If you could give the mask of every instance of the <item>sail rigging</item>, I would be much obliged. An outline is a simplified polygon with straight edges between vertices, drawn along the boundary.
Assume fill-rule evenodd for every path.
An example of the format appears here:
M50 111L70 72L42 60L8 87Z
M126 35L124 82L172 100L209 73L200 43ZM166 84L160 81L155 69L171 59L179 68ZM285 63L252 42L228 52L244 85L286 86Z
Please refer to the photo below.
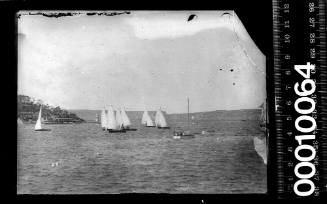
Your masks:
M187 112L187 131L174 131L174 135L173 138L176 139L186 138L190 138L194 137L194 133L193 135L190 131L190 121L189 106L189 98L187 98L187 105L188 103Z

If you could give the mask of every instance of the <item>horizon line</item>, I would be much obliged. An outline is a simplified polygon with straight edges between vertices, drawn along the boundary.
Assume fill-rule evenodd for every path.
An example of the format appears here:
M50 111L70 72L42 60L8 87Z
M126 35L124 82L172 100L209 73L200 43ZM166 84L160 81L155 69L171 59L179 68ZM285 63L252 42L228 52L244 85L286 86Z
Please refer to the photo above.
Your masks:
M259 110L262 108L246 108L242 109L218 109L210 111L204 111L190 112L190 114L193 113L202 113L207 112L224 111L233 111L250 110ZM65 110L72 111L100 111L103 109L67 109ZM144 112L145 110L124 110L127 112ZM187 114L187 112L171 112L172 113L169 113L167 114ZM155 112L158 110L147 110L145 111ZM162 111L167 113L167 112L168 111L162 110L160 111Z

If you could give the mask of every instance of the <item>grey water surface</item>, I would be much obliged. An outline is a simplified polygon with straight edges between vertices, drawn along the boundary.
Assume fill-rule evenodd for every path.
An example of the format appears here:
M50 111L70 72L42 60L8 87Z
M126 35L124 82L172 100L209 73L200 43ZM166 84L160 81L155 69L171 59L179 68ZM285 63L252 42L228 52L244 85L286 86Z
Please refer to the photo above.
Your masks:
M183 129L187 128L187 123L176 116L171 118L172 128L164 130L155 128L148 128L135 125L138 130L125 133L111 133L101 130L99 124L91 123L55 125L44 125L52 131L35 132L32 124L18 125L17 194L86 194L129 193L207 193L211 194L228 193L265 193L267 189L267 169L259 155L255 151L253 144L253 137L262 134L258 126L258 120L225 120L209 121L204 118L195 118L192 122L191 128L192 132L197 133L194 138L186 139L173 139L173 131L178 127ZM201 132L205 129L212 131Z

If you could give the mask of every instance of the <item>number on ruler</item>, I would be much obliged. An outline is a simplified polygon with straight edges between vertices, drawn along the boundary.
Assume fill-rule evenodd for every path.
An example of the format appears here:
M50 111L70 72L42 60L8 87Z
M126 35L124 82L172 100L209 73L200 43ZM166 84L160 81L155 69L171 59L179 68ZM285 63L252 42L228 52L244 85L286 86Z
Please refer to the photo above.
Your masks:
M285 34L284 37L284 42L286 43L290 43L290 39L291 37L289 34Z
M284 13L289 13L289 5L290 4L286 3L284 5Z
M315 18L314 17L310 17L309 20L309 26L313 28L315 28Z
M314 6L315 6L313 2L309 3L309 12L314 12L315 10Z
M312 63L311 65L308 61L307 65L295 65L295 70L301 75L305 78L307 79L310 78L310 70L314 70L315 68L315 67ZM306 70L306 74L304 71L301 70Z
M316 38L315 33L310 33L310 42L311 44L315 43L315 36Z

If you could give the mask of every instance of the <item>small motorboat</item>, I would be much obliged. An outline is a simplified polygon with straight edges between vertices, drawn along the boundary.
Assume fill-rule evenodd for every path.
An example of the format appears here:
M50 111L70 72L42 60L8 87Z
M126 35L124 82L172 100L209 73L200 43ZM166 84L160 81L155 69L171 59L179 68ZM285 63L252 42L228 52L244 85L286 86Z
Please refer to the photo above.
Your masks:
M190 132L190 130L186 131L174 131L174 133L173 138L176 139L181 139L185 138L185 139L189 138L193 138L196 136ZM188 129L190 129L189 126L190 126L189 123L189 99L187 99L188 105Z
M175 139L184 139L191 138L195 137L195 135L190 133L189 131L175 131L173 137Z

